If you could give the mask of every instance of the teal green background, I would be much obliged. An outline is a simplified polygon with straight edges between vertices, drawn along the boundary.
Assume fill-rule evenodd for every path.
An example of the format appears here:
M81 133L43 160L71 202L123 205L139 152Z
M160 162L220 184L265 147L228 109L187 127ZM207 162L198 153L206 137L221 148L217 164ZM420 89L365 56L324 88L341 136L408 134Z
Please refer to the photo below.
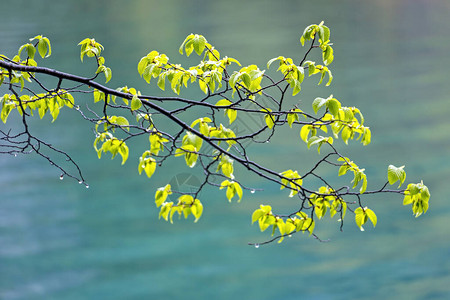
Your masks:
M137 74L137 61L151 50L163 51L174 61L195 64L195 58L186 59L177 53L179 45L190 32L202 34L225 55L236 58L243 64L257 63L263 70L268 59L281 55L298 59L305 53L298 40L306 25L323 21L330 27L336 58L330 67L335 78L330 87L316 86L317 78L307 79L300 94L292 99L308 111L314 98L333 95L345 105L359 107L372 131L373 143L365 148L355 142L337 147L365 169L369 179L369 189L375 189L385 183L387 165L406 166L407 182L423 181L431 190L430 210L416 220L409 207L402 207L402 196L388 194L367 197L364 202L377 213L379 223L376 229L367 224L365 233L360 232L349 215L342 234L335 219L318 222L315 232L323 239L332 239L328 244L298 234L280 244L272 244L256 249L246 243L263 241L270 236L250 224L250 214L261 204L271 204L276 212L287 212L296 208L296 203L277 187L244 174L246 184L266 191L245 194L241 203L228 204L223 191L207 190L201 195L205 208L204 215L196 225L190 220L177 220L174 225L159 220L153 197L155 189L182 173L200 177L200 170L177 167L175 160L150 180L137 174L137 151L123 167L118 160L98 159L92 145L94 138L91 124L87 124L75 113L64 111L53 125L49 118L33 122L33 133L67 152L79 163L90 186L88 190L68 178L60 181L58 171L36 156L0 156L0 299L274 299L444 299L450 297L450 207L447 190L450 173L450 86L449 81L450 53L450 2L444 0L352 1L12 1L1 5L0 52L10 57L31 37L41 33L52 41L53 55L39 64L86 77L96 70L91 62L80 63L78 42L87 37L93 37L105 46L106 65L113 69L110 87L132 86L147 94L161 94L155 84L147 85ZM266 145L250 145L249 150L257 160L281 171L290 168L306 171L319 156L313 151L306 151L296 132L288 131ZM90 97L77 97L76 101L83 105L92 101ZM323 168L325 176L336 176L336 170ZM19 128L18 118L10 118L13 128ZM185 95L200 97L200 93L188 90Z

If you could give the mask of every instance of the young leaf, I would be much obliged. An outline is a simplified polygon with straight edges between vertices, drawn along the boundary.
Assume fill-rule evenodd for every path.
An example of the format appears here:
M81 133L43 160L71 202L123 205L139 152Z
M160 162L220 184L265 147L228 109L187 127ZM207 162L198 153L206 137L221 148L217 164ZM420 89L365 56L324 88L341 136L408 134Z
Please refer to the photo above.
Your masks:
M287 117L287 121L290 127L291 128L292 128L292 124L296 121L299 121L299 117L297 113L297 111L290 113L288 113ZM301 112L301 110L297 110L300 112Z
M365 224L367 220L367 216L363 208L361 207L359 207L354 211L355 215L355 221L357 225L360 229L362 231L364 231L364 228L361 226Z
M133 111L137 110L142 106L142 102L141 101L138 97L137 95L133 95L133 97L131 101L131 110Z
M233 109L228 109L225 109L225 113L227 116L229 120L229 124L232 124L236 118L237 116L237 111ZM216 104L216 106L228 106L233 104L232 102L226 99L221 99L223 100L219 100Z
M339 110L341 106L340 102L339 101L335 99L331 96L328 99L326 104L328 109L332 115L336 118L338 118L339 114Z
M404 170L403 171L404 166L398 167L398 168L392 165L389 165L388 170L388 180L391 185L398 181L400 181L399 186L397 187L399 187L404 183L406 176L406 174Z
M122 142L118 149L119 153L122 157L122 165L125 164L126 160L128 159L129 153L129 149L125 142Z
M206 42L206 40L202 35L198 35L196 34L193 39L193 46L195 51L198 55L202 55L201 54L205 48L207 40Z
M186 43L191 40L194 36L194 34L190 33L192 34L188 35L179 48L179 53L182 54L183 54L183 50ZM188 54L187 56L189 56Z
M267 64L267 68L269 69L271 64L275 61L278 60L280 60L280 66L282 63L284 59L285 61L285 57L281 56L275 58L273 58L269 60Z
M191 207L191 211L195 218L194 223L196 223L199 219L201 216L203 212L203 206L201 202L197 199L195 199L193 204Z
M107 68L104 69L104 74L106 79L106 83L111 80L112 77L112 73L111 69L107 67Z
M272 129L274 125L274 122L273 115L269 114L266 114L264 118L265 118L265 121L269 129Z
M47 51L48 51L47 47L47 43L42 39L40 39L38 43L38 51L40 55L42 58L46 57Z
M157 206L158 207L162 205L165 201L167 199L168 195L172 194L171 187L170 183L169 185L168 183L166 186L158 188L155 194L155 202Z
M313 109L316 114L317 114L318 110L325 105L326 105L327 101L327 99L321 98L319 97L315 99L312 104Z
M239 198L238 202L240 202L242 198L243 194L243 192L241 186L236 182L234 182L233 185L236 192Z
M269 129L272 129L275 123L275 120L273 115L269 113L272 111L272 110L268 108L261 109L262 112L267 112L264 117L266 125L267 125Z
M376 215L371 209L365 208L365 211L368 217L371 221L372 222L374 227L376 227L377 221L377 217Z
M222 99L218 101L215 105L218 106L228 106L233 104L232 102L226 99Z
M266 215L266 212L265 211L261 209L258 209L254 211L252 215L252 223L253 223L258 220L265 215Z
M163 217L166 221L168 221L169 213L170 213L173 206L173 202L164 202L161 207L159 215L159 218Z
M308 142L308 138L309 134L312 130L313 129L312 125L305 125L301 128L300 132L300 136L301 138L304 142ZM314 137L314 134L313 135Z
M229 124L232 124L235 120L237 117L237 111L233 109L226 109L225 111L227 115L227 116L229 119Z

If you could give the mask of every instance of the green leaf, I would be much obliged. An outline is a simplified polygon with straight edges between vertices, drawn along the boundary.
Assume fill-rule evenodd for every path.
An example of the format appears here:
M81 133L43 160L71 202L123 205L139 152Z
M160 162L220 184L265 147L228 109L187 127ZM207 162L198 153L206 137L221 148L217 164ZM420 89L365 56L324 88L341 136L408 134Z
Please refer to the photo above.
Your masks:
M53 109L50 109L50 112L53 118L52 123L56 120L59 114L60 110L58 104L55 104L53 107Z
M421 191L421 195L420 193L422 200L427 201L429 200L431 195L430 194L428 187L426 187L426 186L422 184Z
M418 184L409 184L407 188L407 189L409 192L411 196L413 196L419 193L420 193L420 186L419 188Z
M189 57L192 53L194 50L193 41L192 39L188 41L185 46L186 54Z
M339 169L338 176L341 176L346 174L350 167L346 162L345 164L341 165L341 167Z
M198 156L197 152L197 149L191 144L188 144L184 145L175 151L175 156L179 156L184 155L185 157L186 164L191 168L193 168L196 164Z
M280 65L282 63L281 61L285 59L286 58L282 56L278 56L280 57L272 58L272 59L268 61L267 66L268 70L270 67L270 66L274 61L279 60L280 60Z
M224 175L230 178L233 178L233 173L234 169L233 168L233 164L229 162L225 162L227 163L223 163L221 169Z
M277 217L276 222L275 224L279 231L281 236L282 236L279 240L278 243L281 243L283 239L283 234L284 235L286 231L286 227L284 222L283 219Z
M206 82L203 80L201 79L197 82L199 82L199 86L202 91L206 94L208 94L208 86Z
M35 53L36 53L36 49L33 45L28 43L29 44L22 45L19 50L18 54L20 57L22 50L26 48L28 57L32 59L34 59Z
M266 212L265 211L261 209L258 209L254 211L252 215L252 223L253 223L258 220L265 215L266 215Z
M160 89L164 91L165 89L165 80L166 78L165 74L161 74L158 79L157 85Z
M300 39L300 41L302 45L303 46L304 46L305 40L304 36L302 35Z
M236 192L234 188L230 185L229 185L226 191L226 196L229 202L231 202L231 199L235 196Z
M156 64L150 64L148 65L147 65L143 72L142 76L147 83L151 83L150 82L152 78L152 74L154 69L158 67L157 66Z
M159 207L164 203L168 196L168 195L172 194L171 187L170 183L169 185L168 183L166 186L158 188L155 194L155 202L157 206L158 207Z
M42 40L44 40L44 41L46 45L46 47L48 51L46 56L44 57L48 57L50 56L52 51L51 49L51 45L49 39L47 37L43 37Z
M149 140L151 147L151 148L150 152L155 155L158 155L159 151L163 151L164 149L164 143L169 141L167 140L169 139L163 138L161 134L155 131L149 136Z
M250 88L251 82L251 78L249 74L245 73L243 73L241 77L241 79L246 87L249 88Z
M96 89L95 88L93 93L94 99L94 103L99 102L97 101L105 100L105 94L102 92Z
M371 221L372 222L374 227L376 227L377 221L377 217L376 215L371 209L365 208L365 211L368 217Z
M293 79L292 79L291 83L292 81L291 87L293 87L293 91L292 96L294 96L300 92L301 90L301 82L299 80Z
M159 218L163 217L167 222L169 214L170 213L173 206L173 202L165 202L161 207L159 215Z
M156 169L156 162L154 158L150 157L141 157L140 159L140 163L138 167L139 174L141 174L143 170L146 174L148 178L151 178L154 173Z
M312 136L308 139L307 144L308 149L313 145L320 143L320 142L322 139L322 137L314 136Z
M363 137L361 141L361 143L365 146L369 144L370 144L371 140L371 132L369 127L365 127L364 130Z
M195 218L194 222L197 222L198 220L201 216L203 212L203 206L201 202L197 199L195 199L193 205L191 207L191 211Z
M266 125L267 125L269 129L272 129L275 123L275 120L273 115L269 113L272 111L272 110L268 108L264 108L259 111L266 112L267 112L264 117Z
M331 82L332 82L333 78L332 74L330 70L327 71L329 78L329 79L327 83L326 82L326 86L330 86Z
M138 64L138 73L142 76L144 71L149 63L149 59L146 55L145 57L142 57Z
M326 104L328 109L332 115L336 118L338 118L339 114L339 110L341 107L341 105L339 101L333 98L329 98Z
M329 41L330 37L330 30L327 26L323 25L319 27L321 28L321 32L323 32L323 40L324 42Z
M344 144L348 144L348 140L351 138L352 134L352 130L348 127L346 127L348 126L344 127L341 133L341 136L343 140L346 143Z
M354 115L351 108L347 107L341 107L340 111L339 112L339 116L341 120L348 122L352 122L354 118Z
M412 204L412 211L416 218L427 211L429 207L430 192L426 186L422 182L417 184L409 184L407 188L404 193L405 193L403 204L404 205Z
M133 95L133 97L131 101L131 110L133 111L137 110L142 106L142 102L141 101L138 97L137 95Z
M222 99L220 100L214 105L219 106L228 106L233 104L234 103L226 99Z
M100 55L97 59L97 62L99 66L100 66L104 65L105 61L105 58L101 56Z
M292 233L296 228L295 224L294 224L292 219L287 219L285 225L285 230L286 234Z
M122 157L122 165L125 164L126 160L128 159L129 153L129 149L125 142L122 142L118 149L119 153Z
M264 118L265 118L265 121L269 129L272 129L274 125L275 124L273 115L269 114L266 114Z
M299 120L299 116L298 116L297 112L291 112L293 113L288 113L287 117L287 121L290 127L291 129L294 122ZM301 112L300 109L299 111Z
M232 124L236 118L237 116L237 111L233 109L225 109L225 113L227 116L229 120L229 124ZM221 99L223 100L219 100L216 104L216 106L228 106L233 104L232 102L226 99Z
M360 189L360 194L362 194L366 191L367 187L368 180L367 182L367 177L363 172L362 174L362 178L363 182Z
M104 70L104 74L106 79L106 84L112 77L112 72L110 68L105 68Z
M194 36L194 34L190 33L192 34L188 35L179 48L179 53L182 54L183 54L183 50L186 43L191 40Z
M326 72L323 70L321 71L321 75L318 85L320 85L321 84L325 76Z
M206 40L203 36L199 35L196 34L193 39L193 44L195 52L199 55L201 55L201 54L205 48L207 40L206 42Z
M229 119L229 124L232 124L235 120L237 117L237 111L232 109L227 109L225 110L227 115Z
M325 65L327 65L331 64L334 59L333 50L331 46L327 46L323 52L322 53L323 61Z
M361 226L364 225L366 223L367 219L366 213L365 212L363 208L359 207L354 211L355 215L355 221L357 225L360 229L362 231L364 231L364 228Z
M241 187L237 182L233 182L232 185L235 191L239 198L238 202L240 202L242 198L243 194L242 188Z
M301 130L300 132L300 136L303 141L306 142L308 141L308 138L310 131L311 133L312 127L311 125L304 125Z
M128 121L125 117L119 116L114 116L110 118L110 122L113 124L120 126L129 126L129 122Z
M184 136L182 140L182 144L183 146L188 145L192 145L194 148L193 152L194 151L200 151L203 141L203 139L196 135L188 131L187 131L185 136ZM208 118L203 118L203 121L207 122L210 121L208 122L212 121ZM194 122L192 126L196 125L194 124ZM182 147L182 148L187 149L187 148Z
M389 165L388 170L388 180L391 185L398 181L400 181L398 188L399 187L404 183L404 182L406 178L406 172L403 170L404 166L398 167L398 168L392 165Z
M15 106L13 103L7 103L10 102L6 100L6 96L8 95L4 95L1 101L2 102L1 119L4 122L2 123L6 123L8 117L10 113Z
M319 97L315 99L312 104L313 109L316 115L320 108L327 104L327 99L321 98Z
M45 40L44 39L40 39L38 43L38 51L41 57L44 58L45 58L48 51L47 44Z
M236 71L230 76L229 83L232 88L235 88L235 85L237 81L240 77L242 74Z

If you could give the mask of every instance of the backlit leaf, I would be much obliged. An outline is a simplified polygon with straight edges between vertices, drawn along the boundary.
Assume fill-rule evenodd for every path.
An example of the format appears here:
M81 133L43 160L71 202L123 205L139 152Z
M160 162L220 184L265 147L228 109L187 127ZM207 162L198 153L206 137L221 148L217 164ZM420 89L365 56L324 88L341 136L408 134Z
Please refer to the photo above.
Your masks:
M398 167L398 168L392 165L389 165L388 170L388 180L391 185L398 181L400 182L398 187L400 187L404 182L406 178L406 172L403 170L404 166Z
M133 95L133 97L131 101L131 110L133 111L137 110L142 106L142 102L141 101L138 97L137 95Z

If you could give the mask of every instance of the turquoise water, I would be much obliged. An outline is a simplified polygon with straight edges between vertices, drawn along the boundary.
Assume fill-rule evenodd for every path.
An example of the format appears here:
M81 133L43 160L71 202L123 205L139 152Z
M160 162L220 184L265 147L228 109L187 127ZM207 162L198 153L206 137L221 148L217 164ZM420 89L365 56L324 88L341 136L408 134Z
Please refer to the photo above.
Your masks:
M346 105L360 107L373 133L373 143L365 148L355 144L340 149L366 168L372 189L382 184L388 164L406 165L408 183L424 180L432 192L430 211L416 220L398 196L368 197L366 203L378 213L379 223L375 230L368 227L362 234L350 220L340 233L334 221L319 222L316 233L332 242L323 244L305 235L294 236L282 243L256 248L248 246L248 242L263 241L269 236L250 224L250 213L262 203L270 203L279 211L292 209L296 204L280 195L277 186L265 186L253 177L247 183L266 192L245 193L242 204L230 203L213 189L202 193L205 214L197 224L181 220L172 225L156 219L158 212L153 202L154 189L180 174L196 175L186 168L167 168L150 180L138 176L132 159L123 167L119 161L98 160L92 148L92 128L69 111L52 126L49 119L36 123L35 133L70 153L82 167L90 189L68 179L59 180L59 172L37 157L0 157L0 299L274 299L445 299L450 297L450 231L449 226L450 206L446 192L450 175L450 146L449 23L450 4L447 0L425 1L328 1L165 1L17 1L2 5L2 25L0 29L0 53L11 55L30 37L39 34L49 36L53 46L53 56L43 64L81 75L90 75L92 65L79 63L78 42L87 37L94 37L104 45L106 61L113 71L112 86L132 85L147 94L160 92L154 86L148 87L135 72L138 60L152 49L167 53L171 59L187 62L177 54L179 44L191 32L201 33L223 53L238 59L244 64L257 63L262 69L269 58L277 56L298 57L304 53L298 43L299 35L307 25L323 20L331 27L336 59L331 67L335 78L331 87L315 89L316 78L305 84L298 98L307 108L316 96L326 97L332 93ZM249 146L257 159L277 168L291 166L294 160L299 170L318 155L304 152L293 138L298 133L288 133L277 140L265 147ZM76 98L82 103L90 98Z

